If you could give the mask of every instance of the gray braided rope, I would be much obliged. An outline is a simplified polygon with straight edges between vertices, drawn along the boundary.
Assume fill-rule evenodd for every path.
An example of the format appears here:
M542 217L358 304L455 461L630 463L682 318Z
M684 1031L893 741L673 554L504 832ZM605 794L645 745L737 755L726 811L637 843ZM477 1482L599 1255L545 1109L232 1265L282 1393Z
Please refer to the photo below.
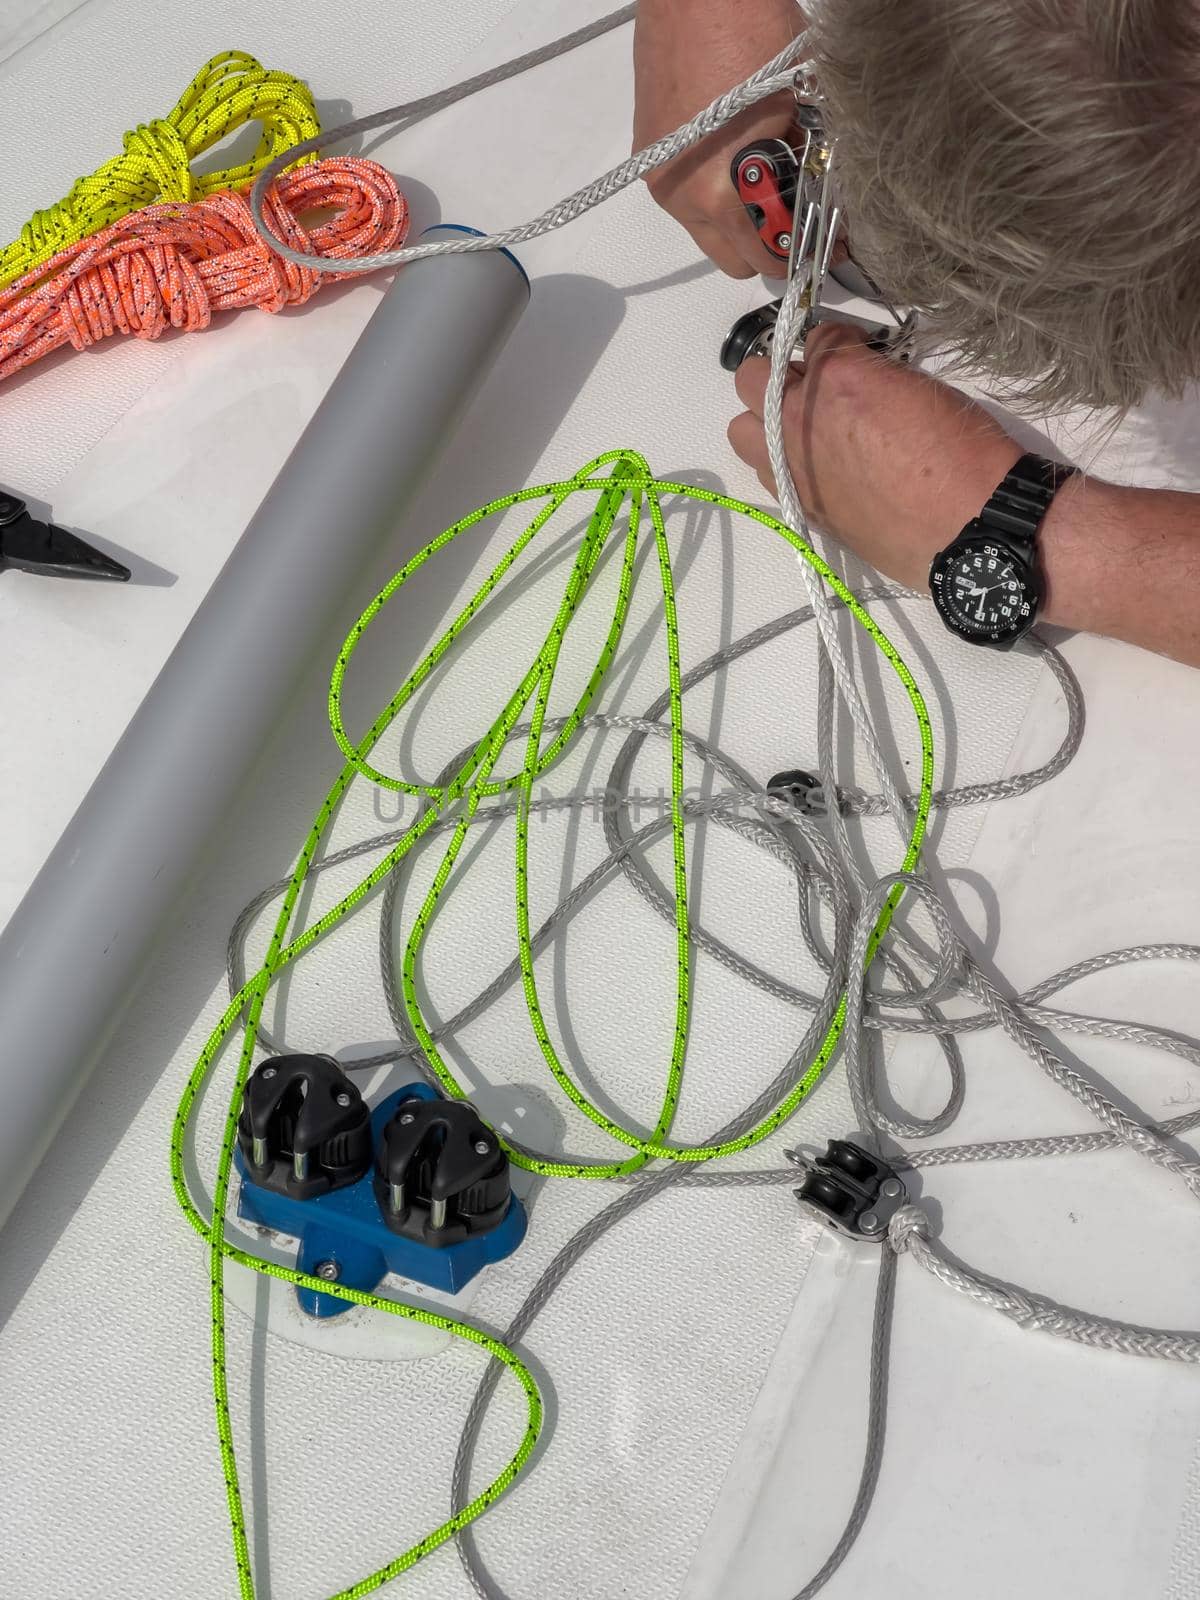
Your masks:
M1115 1133L1095 1132L971 1143L907 1153L895 1162L899 1169L921 1169L944 1165L1000 1160L1023 1159L1092 1153L1120 1148L1126 1142ZM1200 1110L1195 1110L1171 1119L1145 1124L1145 1131L1174 1139L1200 1126Z
M648 724L635 730L620 751L611 770L606 793L610 800L603 815L606 842L613 853L622 849L619 799L626 795L634 761L648 732L667 733L668 729L657 720L667 708L669 695L662 695L648 708L644 722ZM952 1037L938 1029L939 1015L933 1007L922 1005L922 1013L938 1036L949 1067L950 1091L942 1111L927 1119L904 1124L907 1132L914 1137L930 1136L947 1128L960 1108L964 1087L961 1058ZM854 862L848 847L842 849L835 831L836 858L795 808L781 809L779 801L763 800L753 788L746 794L777 815L788 815L793 827L803 830L810 847L821 841L822 859L813 881L819 895L835 884L843 903L847 898L844 864ZM669 895L629 856L623 869L640 893L669 924L673 922L675 908ZM915 1005L922 1001L901 959L890 949L882 957L888 968L896 972L903 988L898 992L902 999L910 995ZM822 968L831 970L821 955L814 931L801 907L800 924L806 946ZM722 945L718 950L708 945L713 954L732 970L748 977L742 959ZM682 681L687 686L707 675L715 658L711 657ZM717 767L723 776L735 781L740 774L728 764ZM777 983L758 983L770 992L779 992ZM835 930L841 925L833 905ZM832 782L826 781L827 792L834 793ZM812 607L805 608L807 618L813 618ZM837 817L836 822L845 831L844 819ZM796 1004L791 994L779 996Z
M1077 687L1062 657L1040 638L1030 642L1062 686L1069 715L1061 746L1047 763L994 785L970 785L936 792L933 803L941 809L993 798L997 786L1009 794L1024 793L1050 779L1072 759L1083 731L1082 707ZM683 693L720 669L814 618L812 607L806 605L756 628L689 669L680 680ZM816 998L758 968L694 922L691 930L697 946L749 982L789 1004L811 1007ZM792 808L758 791L741 768L700 739L685 732L687 746L738 786L728 797L734 811L742 802L780 818L794 819ZM263 907L286 890L287 878L267 887L245 907L233 925L227 947L227 967L231 998L245 982L244 946L252 923ZM542 813L573 807L596 809L619 791L638 746L627 740L603 793L533 803L533 810ZM622 845L617 863L652 906L666 921L674 923L674 905ZM590 715L583 727L620 727L660 737L669 737L669 728L657 720L666 708L666 697L659 696L642 718ZM397 843L407 830L399 828L324 856L313 868L317 872ZM434 1033L435 1042L474 1018L518 976L515 961L486 993ZM354 1067L365 1070L419 1054L407 1022L398 1028L399 1048L356 1059ZM883 796L858 796L839 801L849 814L868 814L883 809ZM916 598L899 585L877 585L861 592L861 601ZM752 839L788 865L796 856L776 833ZM807 948L822 971L830 970L806 916L799 923ZM493 804L478 813L478 821L495 821L516 814L516 801ZM939 1023L905 1018L890 1024L906 1030L942 1033ZM272 1053L286 1053L286 1047L265 1028L259 1028L261 1045ZM562 904L537 937L548 938L552 928L577 903L573 894L570 905ZM804 873L827 904L832 904L827 886L804 861ZM391 958L381 962L386 991L395 992ZM606 810L604 820L610 850L620 846ZM712 819L732 828L739 819L715 811ZM456 824L450 819L433 824L430 835L443 833ZM547 721L547 731L558 731L565 719ZM580 900L596 885L592 880L577 893ZM527 723L514 728L513 738L526 735ZM395 884L389 881L388 900L394 900ZM867 1017L868 1026L882 1026L872 1015ZM687 800L684 807L691 816L695 802ZM454 769L449 762L438 783ZM992 1025L985 1017L976 1025ZM952 1077L957 1068L950 1056Z
M810 822L776 799L759 794L742 770L702 739L687 734L688 747L736 786L700 801L684 800L688 816L706 816L737 831L814 887L834 912L835 934L848 924L843 861L851 859L844 818L852 808L840 805L834 827L843 847L836 854ZM1189 1360L1187 1335L1141 1329L1061 1310L1039 1297L1003 1287L944 1260L930 1247L910 1251L922 1266L935 1260L940 1280L1022 1323L1099 1347ZM697 1187L794 1183L795 1169L755 1172L675 1168L629 1179L627 1192L568 1241L531 1293L505 1337L518 1340L576 1261L602 1233L669 1183L682 1181ZM1036 1002L1092 973L1140 959L1200 959L1198 947L1156 943L1085 959L1042 981L1012 1004L1028 1020L1049 1020L1062 1026L1155 1044L1200 1063L1200 1047L1156 1029L1054 1011ZM889 1261L881 1274L872 1344L870 1421L859 1492L836 1550L800 1596L813 1597L838 1568L864 1522L881 1461L886 1388L886 1345L893 1269ZM912 1154L897 1164L908 1167L1108 1149L1129 1141L1122 1131L942 1148ZM872 1014L866 1003L907 1003L943 991L954 967L944 911L939 969L921 992L869 994L864 980L857 1018L862 1025L948 1033L996 1025L990 1010L967 1018L904 1018ZM633 852L667 830L669 817L620 837L607 858L563 900L534 936L540 949L588 893L620 866L644 894L651 879L634 866ZM601 798L605 823L619 829L633 757L642 739L670 733L655 717L594 714L585 725L629 731ZM400 1044L397 1049L353 1063L360 1067L405 1057L424 1067L395 989L391 929L400 872L386 881L381 926L381 970ZM797 1052L751 1108L713 1139L731 1137L754 1123L790 1087L831 1015L831 984ZM456 1459L454 1509L464 1504L473 1442L500 1372L498 1365L486 1373L475 1396ZM231 993L241 986L245 936L257 912L287 885L285 879L256 897L238 919L229 943ZM797 1003L815 1001L753 967L700 929L697 940L745 977ZM435 1031L435 1039L451 1034L479 1013L520 974L515 960L475 1000ZM693 669L689 682L782 631L781 618ZM937 1130L926 1123L903 1123L884 1118L872 1096L859 1109L865 1125L918 1137ZM394 843L408 830L397 830L329 854L314 866L317 871ZM469 1540L462 1540L459 1553L480 1595L495 1595ZM723 811L750 799L769 815L789 820L786 830ZM1200 1122L1200 1112L1142 1129L1151 1138L1177 1135ZM943 792L939 804L969 803L993 795L988 785ZM832 740L833 696L825 693L819 738L824 761ZM1017 793L1057 771L1055 761L1009 781ZM596 803L597 796L535 802L535 809L548 810ZM477 820L497 820L515 813L515 802L502 802L479 814ZM810 932L808 943L832 977L845 971L845 958L826 962ZM787 836L793 828L820 860L807 859ZM665 896L646 895L668 922L674 913ZM454 819L439 820L429 833L454 827ZM792 622L811 619L811 608L802 608ZM1067 745L1077 742L1070 711ZM263 1034L263 1048L283 1048Z
M798 272L790 278L780 305L771 351L769 376L764 404L764 432L783 521L810 543L811 534L788 462L783 432L783 405L792 354L805 317L805 292L814 287L811 273ZM861 696L838 635L833 607L823 581L807 560L797 560L820 636L819 660L828 664L840 694L849 711L857 734L864 745L887 806L903 838L907 830L905 807L879 744L873 723ZM815 260L820 258L821 242L818 238ZM824 185L827 194L829 175L826 171Z
M853 1023L865 1007L865 955L872 928L892 888L903 883L924 905L935 925L942 951L961 966L966 987L982 1002L996 1024L1055 1082L1123 1143L1182 1179L1194 1195L1200 1198L1200 1162L1181 1156L1161 1133L1132 1119L1077 1071L1059 1059L1038 1039L1013 1005L997 990L957 937L945 907L930 884L914 874L893 873L873 884L865 895L855 924L848 967L847 1012L852 1021L846 1036L847 1076L855 1111L863 1127L874 1130L888 1126L877 1105L872 1075L861 1051L861 1029Z
M1148 1328L1074 1311L1046 1297L1005 1284L953 1262L932 1246L930 1220L917 1205L901 1206L890 1220L888 1235L889 1252L910 1254L927 1272L952 1289L1004 1315L1024 1329L1040 1331L1084 1345L1128 1355L1196 1364L1200 1362L1200 1336L1190 1333Z
M911 1167L952 1159L988 1159L1126 1144L1180 1176L1196 1193L1200 1166L1179 1156L1165 1140L1200 1117L1176 1118L1172 1124L1139 1125L1043 1046L1028 1025L1046 1018L1083 1032L1161 1043L1164 1031L1050 1011L1039 1001L1057 988L1052 978L1016 1003L1006 1001L955 940L945 908L920 877L904 879L922 897L937 927L940 949L934 972L923 985L892 957L902 990L870 995L862 971L869 906L881 903L882 885L865 886L849 846L844 814L890 812L902 832L914 797L902 794L887 766L837 633L832 602L809 567L801 565L819 635L820 770L826 794L836 798L829 810L836 862L798 862L798 878L844 895L849 885L862 896L850 943L847 1063L856 1109L871 1132L918 1134L932 1124L885 1118L861 1047L865 1025L917 1028L947 1039L952 1032L999 1024L1041 1068L1106 1126L1105 1133L917 1152L906 1160ZM261 211L264 187L295 156L351 134L423 115L565 52L630 18L633 6L450 90L345 125L288 152L259 176L250 200L257 228L280 255L316 270L367 270L430 256L506 247L564 225L695 144L746 107L792 84L804 46L802 38L687 124L523 225L498 234L410 247L380 256L331 263L289 248L271 234ZM1089 1316L951 1262L931 1245L929 1218L910 1205L893 1217L879 1279L870 1370L870 1420L858 1495L834 1552L796 1599L811 1600L835 1572L863 1525L878 1475L886 1410L887 1356L896 1255L907 1252L941 1282L1018 1322L1092 1347L1189 1362L1200 1360L1200 1340L1190 1334L1148 1329ZM519 1312L506 1337L517 1340L584 1249L630 1210L670 1183L779 1183L791 1173L732 1173L674 1168L640 1178L561 1250ZM803 316L803 279L793 277L780 309L766 402L765 433L784 520L807 536L807 526L787 462L781 406L788 362ZM876 772L882 794L874 798L836 789L831 756L837 689ZM492 1362L476 1394L456 1458L453 1497L456 1510L465 1503L472 1444L500 1367ZM934 1005L958 979L985 1009L960 1023L939 1014ZM603 867L621 866L645 894L649 881L633 861L643 830L621 840ZM490 1596L469 1533L459 1535L460 1556L479 1594ZM1023 792L1008 780L973 786L962 804ZM920 1018L871 1018L870 1006L881 1001L919 1008ZM1068 675L1058 677L1068 705L1069 732L1082 726L1079 698ZM828 173L815 259L823 262L825 229L831 231ZM1097 958L1059 975L1058 988L1111 962ZM1071 752L1053 757L1032 781L1045 781L1069 761ZM390 908L396 884L389 882L384 917L389 933L384 970L390 970ZM821 958L805 915L803 887L801 925L809 950ZM758 1112L749 1108L715 1140L733 1134ZM1194 960L1190 946L1146 948ZM538 931L547 939L566 903ZM700 814L723 817L719 796ZM812 1037L824 1007L818 1004L805 1038ZM952 1066L952 1104L962 1090ZM845 933L845 917L835 917L835 935ZM1117 960L1139 959L1135 952L1117 952ZM1197 1048L1182 1040L1177 1053Z
M771 96L792 88L797 72L805 67L806 40L803 33L749 78L725 92L687 122L524 223L496 233L403 247L371 256L338 258L337 269L344 272L370 271L436 256L509 248L563 227L702 141L746 109ZM266 186L297 158L354 135L386 125L408 123L563 54L633 18L637 7L627 6L559 40L448 89L353 120L297 144L263 169L250 192L250 208L256 229L271 249L283 258L319 272L332 270L326 258L288 246L271 228L262 209Z
M886 1250L882 1254L876 1292L868 1373L868 1416L863 1463L856 1495L842 1532L833 1550L822 1566L795 1596L793 1600L812 1600L826 1585L840 1567L859 1536L872 1502L882 1462L886 1424L890 1342L898 1251Z
M1155 1046L1200 1066L1200 1046L1160 1029L1059 1011L1033 1003L1090 974L1131 961L1150 959L1200 959L1200 947L1155 943L1085 959L1042 981L1013 1002L1014 1009L1030 1021L1095 1036L1107 1036ZM905 1164L916 1167L968 1161L1088 1152L1113 1148L1124 1140L1116 1133L1088 1133L950 1147L913 1153ZM838 917L839 908L828 885L839 880L826 855L824 878L774 831L762 828L744 818L724 816L719 808L725 800L741 801L754 791L743 789L685 803L685 811L735 828L816 887ZM385 992L400 1042L395 1048L353 1061L359 1070L409 1058L420 1071L425 1065L398 998L391 955L391 916L399 874L388 880L381 929L381 966ZM613 853L574 888L534 936L534 950L545 947L557 927L616 867L632 865L632 851L667 830L669 820L657 819L617 845ZM812 1007L818 999L761 971L697 926L696 942L744 978L789 1003ZM869 1028L948 1035L997 1025L990 1013L947 1019L908 1018L865 1011L861 1021ZM244 944L257 912L287 888L283 878L257 895L240 914L231 932L227 954L230 993L237 993L245 978ZM433 1031L436 1041L449 1036L475 1018L520 976L515 959L467 1006ZM628 764L615 765L607 789L596 795L535 802L535 811L607 803L606 823ZM314 866L317 872L397 842L407 830L398 829L329 854ZM649 717L593 716L587 724L662 736L669 730ZM952 1119L945 1111L923 1123L884 1120L881 1130L905 1137L927 1137ZM713 661L741 654L782 631L782 618L716 655ZM629 876L665 920L671 921L674 908L637 868ZM1173 1136L1189 1130L1200 1121L1199 1112L1147 1127L1147 1133ZM736 778L745 776L705 742L687 734L690 747ZM515 801L481 810L477 820L496 820L515 813ZM978 785L945 792L942 803L970 803ZM264 1050L285 1054L289 1047L263 1027L259 1034ZM758 796L765 809L783 812L785 808L771 797ZM684 680L694 685L712 664L703 663ZM829 972L833 972L809 932L808 945ZM1046 768L1010 780L1023 787ZM455 825L444 819L429 830L431 835ZM811 607L790 617L810 619ZM886 998L914 1001L913 994ZM808 837L821 841L808 825Z

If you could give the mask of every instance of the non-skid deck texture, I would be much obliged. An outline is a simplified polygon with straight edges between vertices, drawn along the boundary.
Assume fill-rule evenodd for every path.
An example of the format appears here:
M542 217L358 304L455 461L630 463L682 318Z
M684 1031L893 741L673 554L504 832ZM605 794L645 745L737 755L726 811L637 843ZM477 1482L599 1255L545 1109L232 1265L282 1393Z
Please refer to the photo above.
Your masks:
M322 653L172 927L111 1049L0 1242L0 1594L68 1600L224 1600L236 1592L211 1415L205 1251L174 1209L166 1144L177 1093L220 1008L225 932L245 898L286 870L336 763L322 712L329 651ZM778 1190L676 1193L652 1202L596 1245L539 1318L524 1345L550 1396L548 1441L533 1470L477 1531L494 1592L518 1600L788 1600L824 1560L848 1509L860 1460L873 1263L823 1239ZM0 638L5 680L0 916L17 903L343 360L381 290L371 282L326 291L300 314L227 318L205 336L117 346L50 362L0 391L0 480L52 504L56 518L130 553L140 583L110 590L2 576ZM1190 1372L1084 1352L1009 1327L900 1264L888 1448L868 1527L827 1595L976 1600L1184 1600L1200 1592L1200 1381ZM504 490L570 473L599 450L629 444L662 474L758 496L723 437L735 401L714 356L728 323L762 291L717 278L639 190L521 253L535 281L531 307L361 598L430 533ZM955 812L934 826L940 871L979 942L1017 987L1097 950L1197 936L1200 677L1128 649L1075 638L1063 644L1088 700L1088 732L1073 768L1024 800ZM167 109L204 58L233 46L310 80L327 123L436 87L577 24L578 7L482 0L454 7L366 0L345 20L306 0L282 10L210 0L165 16L147 0L22 7L0 33L1 234L110 152L124 127ZM232 1386L261 1596L326 1596L400 1551L446 1515L453 1447L482 1363L459 1347L407 1361L340 1360L282 1340L230 1312ZM925 1181L953 1252L1073 1304L1148 1323L1200 1327L1193 1207L1169 1180L1132 1156L940 1170ZM628 30L369 150L400 175L421 227L442 218L491 229L528 216L625 153L630 103ZM626 883L601 893L538 967L552 1029L587 1084L639 1125L653 1122L672 1027L674 939ZM1059 742L1062 701L1035 661L956 647L923 605L879 610L931 700L943 782L967 782L1035 765ZM804 600L793 559L758 529L673 512L685 665ZM800 1035L801 1017L701 957L681 1138L706 1135L769 1081ZM799 632L688 695L687 722L759 776L815 759L813 642ZM429 777L479 730L479 709L524 669L532 627L546 621L568 558L562 542L484 636L468 646L389 750ZM496 1116L519 1117L554 1147L595 1156L607 1147L554 1093L513 991L452 1044L451 1062ZM389 1037L377 973L377 912L370 908L292 976L280 1027L292 1045L353 1053ZM482 987L511 953L511 837L480 838L424 962L431 1009L445 1017ZM700 918L751 960L794 974L794 901L777 868L717 831L694 836ZM349 698L363 725L501 548L509 525L474 535L425 576L367 653ZM956 1139L1070 1130L1086 1123L1009 1048L985 1034L965 1043L970 1089ZM555 1183L536 1197L527 1244L479 1285L470 1314L501 1329L556 1248L610 1196L597 1185ZM1127 480L1197 489L1194 407L1154 406L1129 421L1101 468ZM1069 1003L1198 1032L1200 987L1178 966L1092 978ZM532 829L531 894L542 914L603 854L602 832L587 813ZM1143 1052L1087 1042L1077 1056L1157 1115L1196 1102L1200 1080ZM666 682L651 570L645 571L608 705L641 712ZM837 1070L791 1129L741 1161L760 1166L853 1125ZM419 1600L464 1600L473 1592L448 1546L394 1586ZM617 738L591 739L547 784L556 792L603 783ZM934 1053L909 1043L894 1059L912 1101L931 1108L941 1083ZM360 791L337 823L342 843L395 825L393 801ZM520 1429L519 1403L503 1385L485 1434L480 1470L503 1459ZM647 748L635 775L648 807L667 778L663 750ZM879 870L898 862L897 843L882 825L863 832ZM900 754L914 755L902 701L894 699ZM201 1126L201 1159L211 1159L214 1102ZM573 646L565 676L581 682L586 652Z

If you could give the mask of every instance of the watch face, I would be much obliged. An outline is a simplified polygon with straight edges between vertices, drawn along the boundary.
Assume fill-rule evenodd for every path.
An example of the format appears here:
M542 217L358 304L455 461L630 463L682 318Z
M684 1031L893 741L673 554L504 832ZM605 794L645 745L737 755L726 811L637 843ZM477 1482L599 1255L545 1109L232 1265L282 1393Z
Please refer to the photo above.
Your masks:
M931 587L938 609L954 631L970 640L986 644L1007 643L1019 637L1030 625L1038 596L1035 581L1028 567L1003 545L983 538L953 546L937 558L931 572Z

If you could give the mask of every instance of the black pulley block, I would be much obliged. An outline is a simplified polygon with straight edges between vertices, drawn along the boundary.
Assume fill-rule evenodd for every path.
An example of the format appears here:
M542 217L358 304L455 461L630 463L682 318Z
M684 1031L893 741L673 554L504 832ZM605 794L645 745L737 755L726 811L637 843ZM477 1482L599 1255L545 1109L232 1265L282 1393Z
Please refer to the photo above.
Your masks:
M766 791L769 796L785 800L796 810L807 817L824 815L825 809L822 787L820 779L800 768L778 773L768 780Z
M905 1187L892 1164L848 1140L829 1140L825 1154L805 1162L806 1174L795 1194L803 1206L830 1227L852 1239L879 1242L886 1239L889 1220L908 1197Z
M771 341L777 321L780 301L776 301L745 314L734 323L721 348L720 363L723 369L730 372L736 372L744 360L751 356L764 356L770 353Z

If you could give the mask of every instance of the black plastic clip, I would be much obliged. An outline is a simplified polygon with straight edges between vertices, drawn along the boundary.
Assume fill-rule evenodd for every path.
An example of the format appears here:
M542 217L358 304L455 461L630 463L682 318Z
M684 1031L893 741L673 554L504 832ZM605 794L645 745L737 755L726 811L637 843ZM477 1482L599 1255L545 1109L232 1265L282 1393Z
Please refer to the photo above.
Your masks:
M332 1058L320 1055L293 1055L273 1058L261 1064L246 1083L238 1126L238 1143L252 1180L262 1187L299 1199L309 1199L356 1182L370 1169L372 1154L370 1111L357 1088Z
M819 817L828 814L823 787L819 779L804 770L794 769L778 773L767 781L766 792L769 797L783 800L802 815L809 817Z
M52 575L126 581L131 577L130 570L66 529L35 519L19 497L0 490L0 569L7 566L33 573Z
M905 1186L889 1163L847 1140L830 1140L825 1155L804 1162L808 1172L795 1192L798 1201L831 1228L852 1239L879 1243L887 1237L889 1219L908 1200Z

